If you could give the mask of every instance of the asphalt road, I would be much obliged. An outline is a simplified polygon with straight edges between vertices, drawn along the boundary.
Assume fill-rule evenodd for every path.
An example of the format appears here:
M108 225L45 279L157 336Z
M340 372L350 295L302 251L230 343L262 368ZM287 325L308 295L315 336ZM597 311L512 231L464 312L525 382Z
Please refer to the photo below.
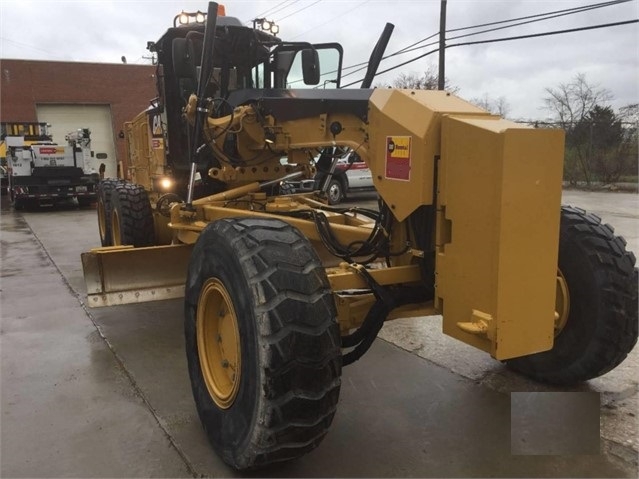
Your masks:
M3 208L0 219L1 243L1 387L0 476L5 477L228 477L237 476L213 454L200 427L190 391L184 351L181 300L87 310L79 254L99 244L95 211L70 208L19 213ZM566 393L522 379L482 353L441 335L437 317L389 322L370 352L360 361L344 370L339 408L331 430L318 450L294 462L257 473L268 477L637 477L637 350L617 370ZM582 437L567 454L559 448L521 452L513 447L512 438L526 437L527 430L512 430L513 424L546 424L550 415L535 407L521 408L513 392L561 393L560 406L578 412L579 421L565 424L559 432L573 439ZM639 202L637 195L567 192L565 199L572 204L590 204L638 249ZM593 454L592 432L583 426L591 422L594 394L600 418L599 454Z

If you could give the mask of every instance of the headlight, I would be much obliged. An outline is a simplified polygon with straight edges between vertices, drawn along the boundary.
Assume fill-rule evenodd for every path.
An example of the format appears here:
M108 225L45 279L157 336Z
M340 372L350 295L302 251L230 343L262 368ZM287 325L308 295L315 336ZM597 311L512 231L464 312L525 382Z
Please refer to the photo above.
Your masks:
M174 185L174 180L170 178L166 177L159 179L159 185L162 190L167 191L172 189Z

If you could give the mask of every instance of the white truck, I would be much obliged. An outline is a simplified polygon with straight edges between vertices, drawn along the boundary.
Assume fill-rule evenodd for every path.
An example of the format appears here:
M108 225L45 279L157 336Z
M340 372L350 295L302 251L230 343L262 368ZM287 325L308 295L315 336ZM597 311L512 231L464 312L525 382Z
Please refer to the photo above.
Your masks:
M65 136L66 146L54 143L46 132L46 124L38 124L41 131L40 138L48 138L49 141L31 141L25 136L3 135L5 144L8 175L8 192L15 209L20 209L26 206L52 205L59 202L75 198L80 206L87 206L94 202L99 181L98 166L91 154L90 143L90 131L86 128L73 131ZM2 129L7 132L6 126Z

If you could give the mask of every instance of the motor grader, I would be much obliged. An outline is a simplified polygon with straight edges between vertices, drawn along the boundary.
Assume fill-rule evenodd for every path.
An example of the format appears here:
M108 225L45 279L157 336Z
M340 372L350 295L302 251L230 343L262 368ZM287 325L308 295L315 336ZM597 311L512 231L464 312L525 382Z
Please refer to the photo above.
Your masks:
M287 42L224 15L222 7L210 2L207 13L182 14L159 40L149 45L158 57L158 98L126 127L131 182L107 182L101 190L100 231L106 245L82 255L89 307L184 297L186 352L195 405L212 446L223 460L237 469L249 469L295 458L317 447L327 432L337 408L342 367L357 361L368 350L386 319L443 315L443 333L482 350L530 378L557 384L575 383L602 375L622 362L637 341L637 273L634 256L609 226L579 208L561 206L563 131L532 128L501 119L446 92L387 89L340 89L342 48L334 43ZM322 163L329 173L338 160L355 153L370 167L378 197L378 209L330 206L324 192L286 194L279 184L312 178ZM371 79L384 51L382 38L371 56L367 78ZM157 185L165 176L175 184L171 193L159 194Z

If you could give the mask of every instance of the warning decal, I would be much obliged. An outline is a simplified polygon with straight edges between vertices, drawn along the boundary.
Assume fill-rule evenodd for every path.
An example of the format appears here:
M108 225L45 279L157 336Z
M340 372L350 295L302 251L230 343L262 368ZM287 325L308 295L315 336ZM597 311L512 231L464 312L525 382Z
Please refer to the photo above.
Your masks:
M150 118L150 122L152 131L152 137L157 138L163 138L163 131L160 113L154 112L149 114Z
M64 148L57 147L53 146L54 147L39 147L39 153L42 155L47 155L64 154Z
M411 136L388 136L386 139L386 178L406 181L410 181L411 159Z

